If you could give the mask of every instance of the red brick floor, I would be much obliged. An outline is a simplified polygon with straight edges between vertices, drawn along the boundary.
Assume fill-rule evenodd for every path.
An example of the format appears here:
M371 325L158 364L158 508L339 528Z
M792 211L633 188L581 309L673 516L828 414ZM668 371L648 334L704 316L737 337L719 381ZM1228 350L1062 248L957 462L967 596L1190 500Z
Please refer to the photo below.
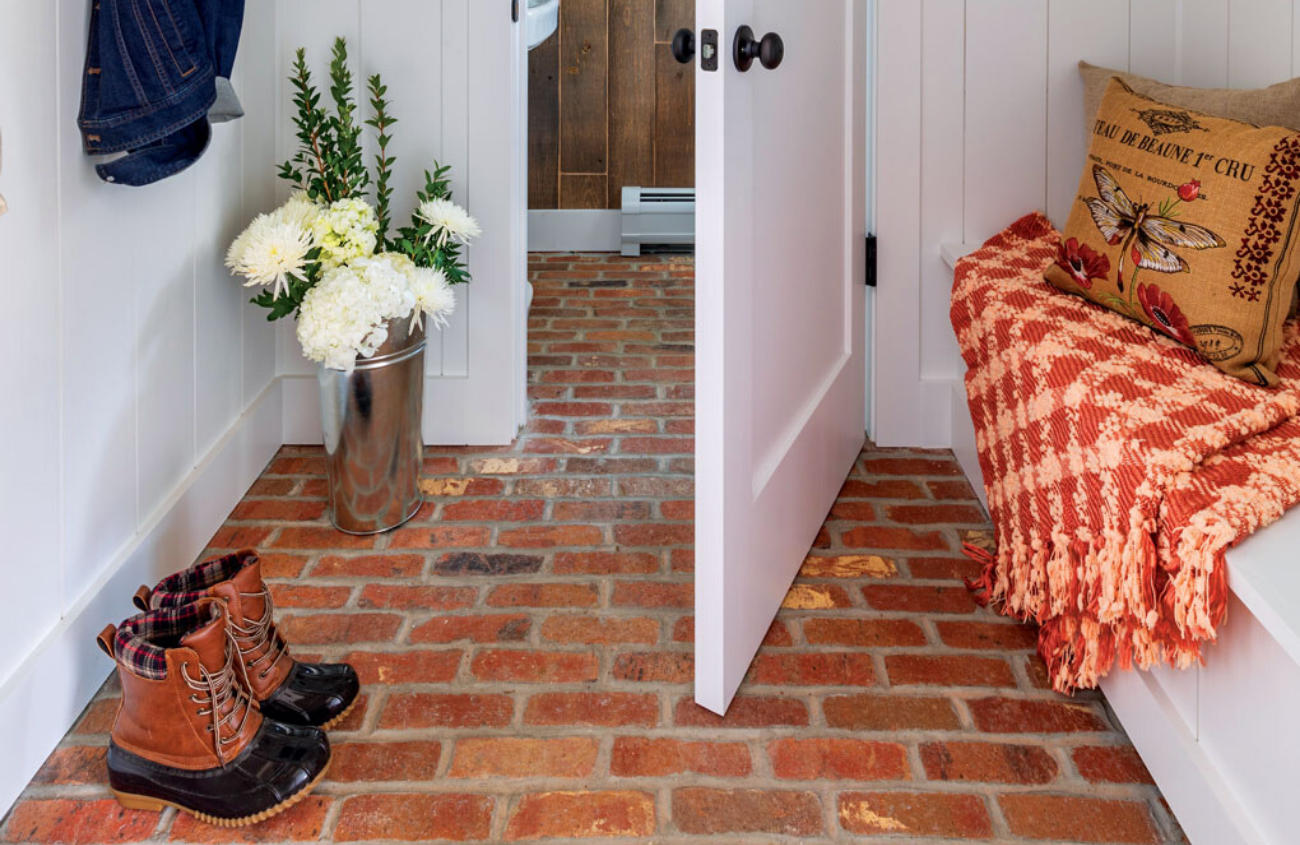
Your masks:
M316 449L285 448L212 540L212 551L254 544L265 551L284 630L300 653L350 660L363 676L365 703L336 734L331 777L311 799L261 827L235 832L205 827L184 816L123 811L107 796L103 760L116 692L111 680L38 775L2 829L8 841L88 843L152 840L566 840L589 837L680 843L843 842L874 836L915 845L955 839L1165 844L1184 840L1124 733L1096 693L1064 699L1046 690L1031 631L977 608L959 579L974 570L957 552L963 539L988 542L983 515L949 453L865 449L727 718L719 719L692 704L692 267L689 261L582 255L538 259L531 327L533 423L514 447L496 450L431 449L426 460L428 504L412 525L382 538L350 538L330 531L324 516L322 461Z

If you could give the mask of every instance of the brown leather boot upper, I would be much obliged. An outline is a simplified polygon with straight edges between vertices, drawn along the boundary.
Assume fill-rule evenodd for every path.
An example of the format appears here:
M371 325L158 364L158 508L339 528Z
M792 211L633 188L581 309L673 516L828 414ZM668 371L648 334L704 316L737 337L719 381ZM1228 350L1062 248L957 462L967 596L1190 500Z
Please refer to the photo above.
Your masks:
M136 595L136 604L144 609L179 605L200 596L207 596L225 601L229 610L231 632L240 652L249 687L258 701L263 701L278 689L291 672L294 662L287 645L275 627L273 607L268 587L263 581L261 563L255 550L244 550L208 560L164 580L152 591L142 586Z
M210 588L211 595L225 601L229 610L231 629L248 673L248 682L255 696L259 701L267 698L281 685L290 673L294 662L286 644L275 626L272 603L267 585L262 580L260 560L253 556L234 577Z
M184 607L153 611L125 621L120 630L106 629L99 642L115 658L122 687L122 699L110 737L119 747L152 761L175 768L194 770L216 769L234 759L257 734L263 718L250 699L237 665L235 649L227 634L227 614L221 602L209 599Z

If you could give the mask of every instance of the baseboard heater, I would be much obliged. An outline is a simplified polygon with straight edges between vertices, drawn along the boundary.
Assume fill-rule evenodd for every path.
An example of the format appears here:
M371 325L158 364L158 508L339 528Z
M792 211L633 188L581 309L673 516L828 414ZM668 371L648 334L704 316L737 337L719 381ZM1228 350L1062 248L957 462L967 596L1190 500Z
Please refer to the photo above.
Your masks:
M622 193L622 226L621 243L623 256L639 256L646 247L665 247L690 250L695 242L695 190L691 188L658 188L624 187Z

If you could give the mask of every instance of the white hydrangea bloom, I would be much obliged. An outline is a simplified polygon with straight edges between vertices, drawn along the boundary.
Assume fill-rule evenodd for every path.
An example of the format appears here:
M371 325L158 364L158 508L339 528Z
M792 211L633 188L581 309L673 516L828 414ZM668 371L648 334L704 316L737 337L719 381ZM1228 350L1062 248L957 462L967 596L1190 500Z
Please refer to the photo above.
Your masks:
M375 252L378 239L378 219L374 210L364 199L352 198L337 201L320 211L313 224L313 230L317 244L322 250L320 258L323 267L328 268L345 264L354 259L369 257Z
M434 199L422 203L417 210L417 217L433 227L429 237L435 241L439 247L444 246L449 240L464 244L481 234L480 224L462 207L449 199Z
M282 219L274 214L263 214L254 219L250 225L232 244L227 254L226 264L232 271L246 279L245 286L273 285L273 298L288 290L289 277L302 278L313 243L311 232L296 222Z
M388 338L388 320L405 318L416 309L417 298L410 284L410 272L415 266L404 256L387 253L368 258L358 258L346 265L326 269L322 279L306 294L298 322L297 335L306 357L327 367L351 372L355 367L357 357L370 358Z
M427 315L434 326L444 329L448 324L448 318L455 310L456 302L453 290L442 270L434 268L414 267L409 281L417 306L412 315L411 331L422 324L422 316Z

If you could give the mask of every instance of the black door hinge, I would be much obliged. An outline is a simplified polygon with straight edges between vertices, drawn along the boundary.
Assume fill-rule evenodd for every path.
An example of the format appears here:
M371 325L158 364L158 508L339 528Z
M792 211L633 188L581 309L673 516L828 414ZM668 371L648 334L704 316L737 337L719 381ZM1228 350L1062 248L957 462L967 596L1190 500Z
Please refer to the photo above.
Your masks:
M512 21L516 23L520 20L520 0L512 0L511 10L512 16Z
M868 234L866 238L866 243L865 282L866 286L874 288L877 286L877 251L876 236L873 234Z

